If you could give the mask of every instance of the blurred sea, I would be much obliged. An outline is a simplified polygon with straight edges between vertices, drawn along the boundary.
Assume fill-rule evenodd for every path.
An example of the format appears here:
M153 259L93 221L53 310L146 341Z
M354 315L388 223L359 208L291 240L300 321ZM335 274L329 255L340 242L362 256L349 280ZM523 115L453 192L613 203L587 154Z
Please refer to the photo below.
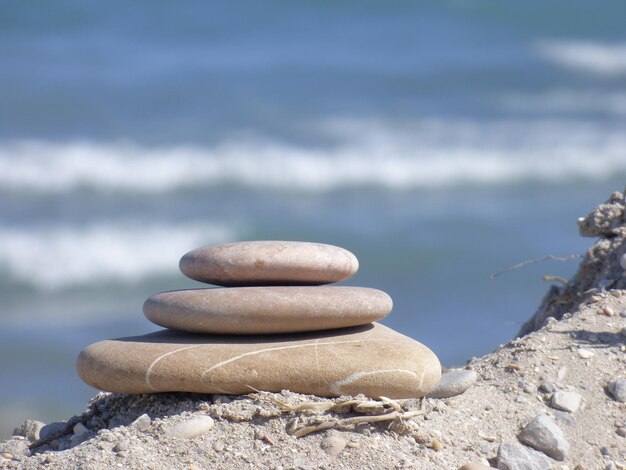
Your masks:
M598 5L580 1L505 3L492 1L404 2L80 2L28 3L7 0L0 8L0 438L27 417L50 421L78 412L95 392L80 382L73 367L77 353L92 341L156 330L140 313L144 298L158 291L199 285L177 272L178 258L199 245L247 239L287 239L325 242L349 248L360 259L361 271L348 284L382 288L394 298L394 310L384 323L427 344L449 366L486 353L513 336L538 305L548 285L541 280L544 274L571 276L578 262L537 264L490 281L488 275L526 259L583 252L593 241L579 238L575 221L626 181L626 3L615 1Z

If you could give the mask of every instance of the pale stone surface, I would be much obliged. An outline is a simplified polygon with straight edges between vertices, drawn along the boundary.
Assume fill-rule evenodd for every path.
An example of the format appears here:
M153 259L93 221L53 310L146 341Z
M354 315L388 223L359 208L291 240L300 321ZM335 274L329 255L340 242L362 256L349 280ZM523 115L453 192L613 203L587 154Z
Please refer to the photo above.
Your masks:
M451 369L442 374L440 381L436 388L428 394L428 398L447 398L459 395L463 393L476 382L478 377L475 371L460 369Z
M361 325L382 319L391 311L393 304L391 298L384 292L372 288L328 286L273 286L261 287L216 288L174 291L161 293L151 296L144 304L144 313L149 320L159 325L177 330L201 333L236 334L258 334L312 331Z
M555 409L573 413L578 410L582 401L582 396L576 392L566 391L558 391L554 393L554 394L550 402L550 406Z
M214 426L214 420L209 416L198 416L178 424L166 430L166 432L169 436L181 439L192 439L208 432Z
M497 457L497 468L500 470L545 470L549 469L554 461L542 453L519 444L507 443L502 443L499 447Z
M424 396L435 387L440 378L441 367L436 355L425 346L380 324L374 324L324 332L294 334L290 335L240 336L196 335L168 330L142 336L103 341L93 344L82 351L77 360L77 369L80 376L87 384L99 389L119 393L148 393L174 391L241 394L256 390L269 391L280 391L284 389L323 396L356 395L360 393L372 397L407 398Z
M249 241L198 248L189 252L182 257L179 265L181 272L192 279L217 285L227 286L248 285L317 285L343 281L353 276L358 271L358 260L351 252L339 247L318 243L287 241Z
M558 426L551 418L544 414L539 414L520 432L519 439L521 442L534 448L557 460L562 461L566 459L570 446L562 431Z

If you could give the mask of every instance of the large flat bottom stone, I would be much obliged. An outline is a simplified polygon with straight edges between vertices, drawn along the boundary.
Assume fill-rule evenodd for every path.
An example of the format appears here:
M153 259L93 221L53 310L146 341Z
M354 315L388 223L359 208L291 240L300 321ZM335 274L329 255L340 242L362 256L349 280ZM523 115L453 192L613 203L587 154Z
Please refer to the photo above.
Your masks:
M142 336L101 341L86 348L80 353L77 362L78 374L84 382L98 389L119 393L185 392L243 394L256 390L276 392L286 389L296 392L324 396L355 395L360 393L372 397L407 398L423 396L435 388L440 379L441 367L436 355L422 344L378 323L356 327L312 333L255 336L197 335L166 330Z

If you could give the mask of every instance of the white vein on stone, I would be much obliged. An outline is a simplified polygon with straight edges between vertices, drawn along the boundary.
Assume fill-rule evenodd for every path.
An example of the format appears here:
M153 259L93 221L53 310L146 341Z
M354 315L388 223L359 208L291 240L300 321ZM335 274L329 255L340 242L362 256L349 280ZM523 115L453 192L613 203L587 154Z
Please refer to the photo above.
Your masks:
M260 354L265 352L299 348L308 347L313 347L317 348L319 346L343 344L355 343L359 343L367 341L364 337L363 339L344 341L339 341L320 343L315 342L311 343L295 345L283 346L268 348L247 352L220 362L212 366L202 373L202 379L207 374L216 369L243 358L249 356ZM388 340L374 340L377 341L390 341Z
M315 349L315 354L318 370L319 370L318 346L323 345L331 345L357 343L362 343L368 341L372 341L368 337L372 334L370 332L367 337L355 340L341 341L332 341L320 343L321 338L318 338L312 343L276 347L250 351L228 359L215 364L203 372L201 376L203 380L205 375L216 369L245 357L272 351L309 347L313 346ZM180 348L163 354L155 359L146 370L145 379L146 385L152 390L159 391L152 383L151 379L152 371L158 363L174 354L179 352L204 346L208 346L205 344L197 344ZM381 342L390 341L386 339L372 340L374 341Z
M330 387L330 391L338 395L342 394L341 393L341 387L352 383L366 376L377 374L386 373L405 373L417 378L419 383L419 387L421 387L423 381L424 375L423 371L420 378L415 372L409 370L403 369L379 369L381 370L365 371L360 371L353 374L341 380L334 382Z
M151 380L151 376L152 370L156 365L160 361L172 355L181 351L195 348L200 347L205 345L203 344L198 344L196 345L188 346L180 348L176 350L165 353L154 360L146 370L145 381L148 387L153 390L157 391L157 389L152 385Z

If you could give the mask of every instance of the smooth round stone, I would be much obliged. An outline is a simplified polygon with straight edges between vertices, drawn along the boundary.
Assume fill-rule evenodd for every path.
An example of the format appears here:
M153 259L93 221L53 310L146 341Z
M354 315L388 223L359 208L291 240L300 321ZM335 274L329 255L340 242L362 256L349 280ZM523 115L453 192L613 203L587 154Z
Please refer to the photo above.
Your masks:
M214 421L210 416L206 416L198 416L178 424L170 428L166 429L166 432L169 436L181 439L192 439L208 432L214 425Z
M180 261L179 266L182 273L194 280L223 286L270 285L318 285L343 281L353 276L358 271L358 260L352 253L342 248L330 245L306 242L284 241L247 241L199 248L186 253Z
M360 393L372 397L407 398L424 396L438 384L441 367L436 355L425 346L380 324L376 323L326 332L238 337L233 335L198 335L167 330L142 336L102 341L89 346L80 353L77 362L78 373L82 380L95 388L116 393L193 392L199 393L244 394L257 390L275 392L287 389L295 392L325 396L355 395Z
M453 397L462 394L476 382L478 377L477 373L475 371L462 369L452 369L442 374L440 381L435 389L428 394L428 398L438 398L440 399Z
M311 331L355 326L379 320L388 315L393 306L391 298L384 292L372 288L328 286L270 286L264 287L216 288L164 292L152 296L144 303L143 312L149 320L164 327L198 333L243 334L260 334Z

